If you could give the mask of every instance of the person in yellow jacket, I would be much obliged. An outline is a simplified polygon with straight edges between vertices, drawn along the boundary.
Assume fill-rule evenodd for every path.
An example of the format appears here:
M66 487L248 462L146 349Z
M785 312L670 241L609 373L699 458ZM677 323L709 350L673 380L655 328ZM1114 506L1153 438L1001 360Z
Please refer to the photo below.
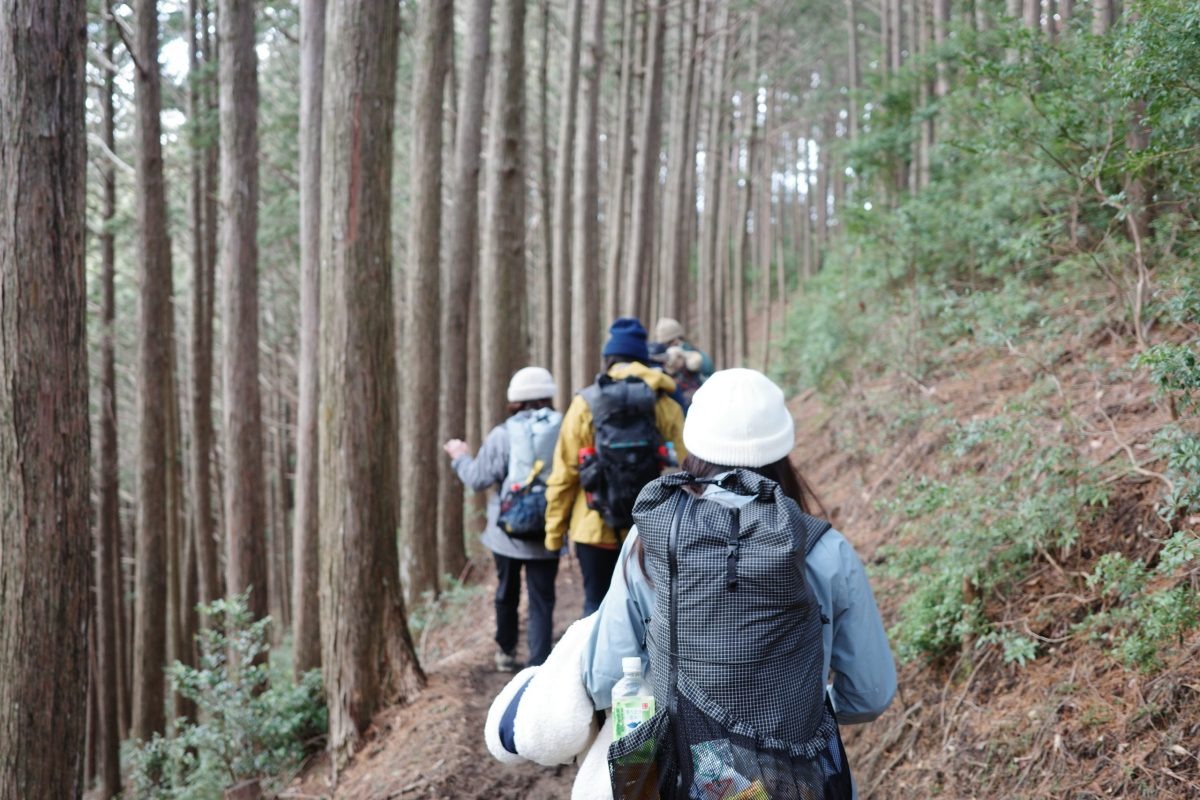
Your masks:
M600 513L589 506L586 494L580 483L580 453L590 451L595 445L594 417L588 401L597 383L574 397L563 419L554 454L552 471L547 483L545 548L553 552L560 550L569 531L583 577L585 597L583 615L587 616L596 610L607 591L627 528L614 529L606 524ZM676 389L674 380L662 371L648 365L647 331L635 318L620 318L613 323L603 351L605 375L617 381L636 377L655 393L653 408L655 426L664 445L670 444L680 462L686 455L682 439L684 416L681 406L670 396Z

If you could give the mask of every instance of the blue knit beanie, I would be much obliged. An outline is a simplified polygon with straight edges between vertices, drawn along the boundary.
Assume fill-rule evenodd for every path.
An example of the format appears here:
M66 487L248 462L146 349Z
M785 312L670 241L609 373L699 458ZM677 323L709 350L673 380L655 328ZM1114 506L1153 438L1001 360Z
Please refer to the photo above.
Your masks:
M604 347L602 353L603 357L614 356L623 356L632 361L647 362L649 359L647 343L647 331L638 319L631 317L622 317L613 322L609 330L609 338Z

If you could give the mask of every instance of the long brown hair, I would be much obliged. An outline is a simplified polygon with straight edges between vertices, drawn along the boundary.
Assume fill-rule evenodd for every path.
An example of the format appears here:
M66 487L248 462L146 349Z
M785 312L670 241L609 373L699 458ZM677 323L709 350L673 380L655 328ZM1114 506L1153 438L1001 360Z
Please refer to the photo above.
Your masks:
M785 456L777 461L758 467L743 467L779 484L783 493L797 503L801 510L809 514L825 516L826 511L810 485L794 466L789 457ZM731 471L734 467L713 464L693 454L688 454L681 465L681 469L697 478L706 479ZM705 484L690 484L684 489L698 496L704 492Z
M758 467L743 467L777 483L785 495L794 501L806 513L824 517L828 514L808 482L794 466L786 455L777 461ZM690 453L681 464L682 471L701 479L713 478L736 468L713 464ZM653 582L645 563L645 552L640 534L634 546L638 564L648 583L653 587ZM693 483L683 486L684 490L698 497L703 494L708 485L700 483ZM624 566L627 571L628 560ZM629 574L625 571L626 580Z

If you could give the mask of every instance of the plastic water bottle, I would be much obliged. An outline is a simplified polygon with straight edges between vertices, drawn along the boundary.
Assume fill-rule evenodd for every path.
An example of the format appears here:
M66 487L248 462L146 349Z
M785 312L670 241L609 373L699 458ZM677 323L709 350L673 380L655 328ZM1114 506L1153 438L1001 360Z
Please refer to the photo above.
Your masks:
M622 658L623 677L612 688L612 702L614 729L614 740L620 739L651 718L655 712L655 702L652 692L643 677L640 656Z

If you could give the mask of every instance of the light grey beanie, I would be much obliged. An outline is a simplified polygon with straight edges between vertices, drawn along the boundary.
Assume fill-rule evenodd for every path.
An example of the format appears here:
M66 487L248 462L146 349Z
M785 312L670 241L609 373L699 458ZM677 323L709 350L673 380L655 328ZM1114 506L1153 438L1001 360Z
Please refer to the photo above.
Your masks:
M794 423L781 389L762 373L752 369L736 368L715 372L695 393L684 424L683 441L688 452L714 465L737 467L761 467L788 456L794 445Z
M531 366L520 369L512 377L507 388L507 402L514 403L553 398L556 392L556 385L550 372L542 367Z

